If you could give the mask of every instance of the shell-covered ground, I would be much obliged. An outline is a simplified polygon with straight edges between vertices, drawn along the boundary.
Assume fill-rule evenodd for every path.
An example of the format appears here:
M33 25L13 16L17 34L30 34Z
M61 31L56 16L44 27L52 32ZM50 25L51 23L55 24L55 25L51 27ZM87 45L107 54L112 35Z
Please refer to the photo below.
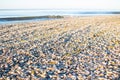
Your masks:
M41 21L37 22L23 23L14 24L0 25L0 80L120 80L120 17L119 15L117 16L103 16L81 17L66 17L62 19L55 20Z

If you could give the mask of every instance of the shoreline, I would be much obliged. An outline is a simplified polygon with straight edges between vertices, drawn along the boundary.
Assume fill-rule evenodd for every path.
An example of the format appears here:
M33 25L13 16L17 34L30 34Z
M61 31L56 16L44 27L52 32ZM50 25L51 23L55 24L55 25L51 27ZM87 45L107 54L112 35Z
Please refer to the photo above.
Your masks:
M109 15L102 14L104 15L100 14L102 15L99 14L97 15L53 15L39 16L31 16L17 17L12 17L0 18L0 25L11 25L18 24L31 23L45 21L50 20L63 19L61 18L65 19L63 18L74 17L97 17L110 16L120 16L120 14L115 15L117 14L107 14Z

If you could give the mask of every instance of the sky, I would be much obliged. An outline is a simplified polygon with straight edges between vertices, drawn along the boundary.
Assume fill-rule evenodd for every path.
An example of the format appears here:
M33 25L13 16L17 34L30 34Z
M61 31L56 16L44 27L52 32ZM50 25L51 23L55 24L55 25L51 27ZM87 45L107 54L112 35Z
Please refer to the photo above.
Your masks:
M0 9L74 9L89 10L120 10L120 0L0 0Z

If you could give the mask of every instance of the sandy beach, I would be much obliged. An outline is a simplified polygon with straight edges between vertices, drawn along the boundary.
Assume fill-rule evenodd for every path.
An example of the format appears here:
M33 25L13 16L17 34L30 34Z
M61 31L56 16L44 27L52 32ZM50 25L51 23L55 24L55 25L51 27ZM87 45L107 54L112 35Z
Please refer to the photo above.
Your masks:
M119 80L120 78L120 15L112 15L110 16L82 16L84 17L76 16L64 17L64 18L53 20L40 21L23 23L9 24L0 25L0 80Z

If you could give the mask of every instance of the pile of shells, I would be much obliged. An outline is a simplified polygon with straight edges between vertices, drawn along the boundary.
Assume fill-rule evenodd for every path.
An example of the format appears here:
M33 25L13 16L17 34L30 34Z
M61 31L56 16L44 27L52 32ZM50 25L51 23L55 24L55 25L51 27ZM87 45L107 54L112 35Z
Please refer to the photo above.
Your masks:
M120 20L116 21L116 16L115 18L108 17L104 19L104 18L95 17L91 18L91 22L88 17L82 17L84 18L75 17L77 18L58 20L48 21L41 23L18 24L10 25L3 25L7 27L1 27L0 30L0 79L11 80L11 79L36 80L119 80L120 78L120 26L115 23L110 22L109 20L113 19L114 20L115 19L116 22L120 22ZM105 28L111 26L113 27L111 29ZM82 30L80 26L85 26ZM84 21L84 25L82 24ZM105 26L107 27L103 27L103 25ZM106 23L109 22L109 24Z

